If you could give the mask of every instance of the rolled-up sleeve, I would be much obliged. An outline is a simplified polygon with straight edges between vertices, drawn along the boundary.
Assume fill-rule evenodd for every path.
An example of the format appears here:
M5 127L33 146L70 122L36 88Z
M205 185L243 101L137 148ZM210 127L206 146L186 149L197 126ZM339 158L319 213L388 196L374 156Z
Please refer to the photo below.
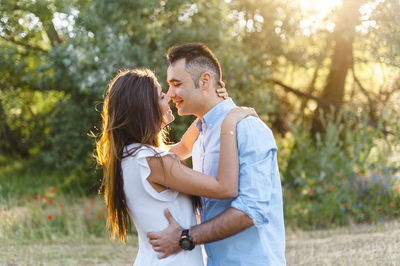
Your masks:
M239 184L239 196L232 201L231 206L247 214L252 220L255 226L259 226L269 221L268 216L270 209L271 196L274 188L274 178L276 163L276 158L277 148L271 130L261 121L254 117L248 117L240 122L237 127L237 135L239 158L240 167Z

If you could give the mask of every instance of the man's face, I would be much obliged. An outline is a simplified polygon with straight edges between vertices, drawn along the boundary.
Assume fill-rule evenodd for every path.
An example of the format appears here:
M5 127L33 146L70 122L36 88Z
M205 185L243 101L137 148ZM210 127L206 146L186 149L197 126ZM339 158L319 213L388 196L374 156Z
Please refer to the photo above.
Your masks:
M169 87L167 94L172 100L175 104L177 109L180 116L185 115L198 115L201 104L202 93L200 88L196 88L191 76L185 69L185 59L180 59L173 64L168 67L167 74L167 80Z

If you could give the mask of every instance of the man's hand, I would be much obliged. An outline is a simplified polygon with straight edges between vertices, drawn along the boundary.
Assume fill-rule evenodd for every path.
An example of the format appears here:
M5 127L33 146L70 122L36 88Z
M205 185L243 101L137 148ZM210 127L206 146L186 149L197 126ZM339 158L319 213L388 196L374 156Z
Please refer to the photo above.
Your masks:
M168 257L168 256L182 251L181 247L179 246L179 242L181 234L183 229L176 221L171 214L168 209L164 209L164 214L167 219L169 223L168 227L162 231L156 232L148 232L147 235L150 243L155 251L161 253L157 257L160 259Z

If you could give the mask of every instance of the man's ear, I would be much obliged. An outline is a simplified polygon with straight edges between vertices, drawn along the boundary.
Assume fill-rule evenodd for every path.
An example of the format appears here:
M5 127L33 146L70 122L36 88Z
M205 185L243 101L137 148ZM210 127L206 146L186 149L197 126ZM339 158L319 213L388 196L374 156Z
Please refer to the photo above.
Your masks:
M199 81L199 87L203 90L207 90L209 89L212 82L211 75L209 72L205 72L200 76Z

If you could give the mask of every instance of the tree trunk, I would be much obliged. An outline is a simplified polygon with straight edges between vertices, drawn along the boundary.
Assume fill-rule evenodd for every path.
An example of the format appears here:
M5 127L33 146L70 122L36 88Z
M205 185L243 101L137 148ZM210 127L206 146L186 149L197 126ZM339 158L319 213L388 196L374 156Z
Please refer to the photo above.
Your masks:
M54 17L52 11L49 9L47 1L43 0L39 0L34 7L33 9L32 7L32 12L38 17L41 22L46 33L50 41L52 46L53 46L57 43L61 43L62 42L62 38L61 37L56 30L52 20L53 20Z
M324 118L330 113L332 109L336 112L337 107L341 107L345 91L345 83L347 74L352 62L352 47L355 31L355 27L358 23L359 19L359 12L358 10L365 0L344 0L342 8L339 12L335 30L333 34L333 39L335 43L334 50L331 61L330 71L328 75L324 89L320 98L332 104L328 105L323 105L319 104L314 113L312 127L312 133L323 132L324 130L320 117L321 110L323 113Z

